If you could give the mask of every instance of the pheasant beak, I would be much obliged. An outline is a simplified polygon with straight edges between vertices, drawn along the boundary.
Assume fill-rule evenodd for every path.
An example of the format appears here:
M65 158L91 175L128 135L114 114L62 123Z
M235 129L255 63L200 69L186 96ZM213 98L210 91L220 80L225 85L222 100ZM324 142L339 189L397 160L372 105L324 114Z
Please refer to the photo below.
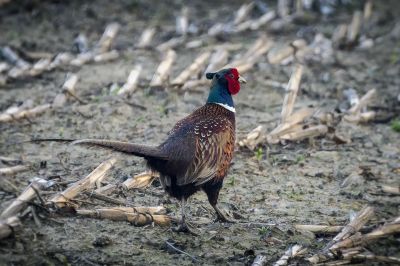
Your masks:
M239 75L239 78L238 79L239 83L247 83L247 82L243 77Z

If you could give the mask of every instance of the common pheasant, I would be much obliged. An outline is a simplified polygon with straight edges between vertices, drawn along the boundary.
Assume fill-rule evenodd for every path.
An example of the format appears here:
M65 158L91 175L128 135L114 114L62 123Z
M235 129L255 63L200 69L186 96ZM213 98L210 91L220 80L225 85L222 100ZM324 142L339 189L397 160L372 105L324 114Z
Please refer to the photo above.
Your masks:
M240 89L240 83L246 83L245 79L241 77L235 68L221 70L215 73L207 73L206 78L212 80L210 92L206 104L176 123L163 143L157 146L151 146L118 141L95 139L87 139L77 140L72 143L106 148L133 155L142 157L147 160L149 168L160 173L161 184L169 195L181 200L182 216L179 230L190 230L185 220L185 204L187 199L201 189L207 194L209 202L216 212L218 219L227 222L231 220L217 207L218 196L233 156L235 141L235 110L232 96L238 93Z

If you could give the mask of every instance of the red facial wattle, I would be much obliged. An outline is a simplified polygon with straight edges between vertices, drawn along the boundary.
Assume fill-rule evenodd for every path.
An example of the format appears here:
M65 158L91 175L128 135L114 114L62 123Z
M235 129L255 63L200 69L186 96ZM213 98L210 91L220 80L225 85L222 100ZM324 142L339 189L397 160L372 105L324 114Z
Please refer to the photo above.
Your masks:
M225 76L226 79L228 83L228 89L230 94L233 95L237 94L240 90L240 84L238 80L239 78L239 74L236 68L232 68Z

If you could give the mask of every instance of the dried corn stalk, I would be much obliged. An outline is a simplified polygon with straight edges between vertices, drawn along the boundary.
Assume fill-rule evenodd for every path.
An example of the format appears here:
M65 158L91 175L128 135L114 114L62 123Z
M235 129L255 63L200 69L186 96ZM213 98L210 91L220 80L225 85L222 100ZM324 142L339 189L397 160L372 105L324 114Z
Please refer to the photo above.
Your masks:
M381 238L386 237L389 235L400 233L400 223L397 223L393 224L389 224L382 226L367 234L363 235L359 233L352 236L348 238L336 243L329 248L330 251L335 251L339 249L348 248L355 247L353 246L365 245L374 240L380 239Z
M255 149L255 147L266 140L266 132L264 127L260 125L259 126L251 131L244 139L239 141L239 146L244 147L245 145L248 149L253 150Z
M99 54L98 54L93 57L93 61L96 62L100 62L111 61L117 59L119 56L119 52L116 50L111 50L113 51L109 51Z
M244 22L243 22L236 26L236 32L242 32L248 30L248 29L253 30L257 30L262 26L266 24L276 18L276 12L274 11L269 11L257 19L248 20Z
M79 78L76 74L69 74L67 78L62 87L62 93L58 94L53 101L52 106L55 107L60 107L64 105L67 101L68 97L72 97L79 100L81 103L82 101L76 95L76 93L75 88Z
M169 226L171 223L171 218L166 215L158 214L159 207L154 207L157 209L152 209L152 207L141 207L141 209L137 208L131 208L126 207L122 208L104 208L92 210L77 209L77 215L94 218L103 219L108 219L116 221L127 221L137 226L142 226L150 224L155 224L161 226Z
M188 18L189 14L189 10L187 7L183 7L181 11L181 15L179 15L176 19L176 33L179 35L183 35L185 36L187 34L189 26L189 20Z
M346 24L340 24L334 31L333 35L332 36L332 40L333 46L337 48L345 42L347 32L347 28L348 28Z
M289 14L289 1L287 0L278 0L277 7L277 11L278 15L282 18L286 18Z
M26 61L20 57L17 53L8 46L4 46L6 47L1 48L1 53L3 57L7 61L12 65L14 66L7 73L9 77L14 78L18 78L18 77L26 75L31 67L31 64Z
M374 111L367 111L365 110L368 104L369 104L373 97L376 93L376 89L371 89L353 106L348 110L346 115L343 117L346 121L354 123L367 122L375 118L376 114Z
M117 187L117 185L115 184L106 184L108 185L101 186L101 187L96 189L95 191L94 189L94 193L96 193L106 195L111 194Z
M8 78L7 76L0 74L0 86L2 86L6 84L7 84Z
M374 210L371 206L366 206L361 210L359 211L354 219L347 225L342 229L340 233L333 238L326 246L323 250L323 252L315 255L307 259L310 263L317 263L325 261L334 257L331 251L337 249L338 243L346 243L354 240L347 240L350 236L355 235L351 238L356 238L362 234L357 233L371 218L374 214ZM342 244L338 245L342 247ZM400 230L400 225L399 228ZM349 247L351 246L346 246Z
M194 39L196 40L189 41L185 44L185 48L188 49L193 49L198 48L204 45L205 41L202 39Z
M139 206L141 207L120 207L102 208L95 210L81 210L81 213L85 213L87 215L97 215L94 213L98 210L105 210L111 215L114 213L123 212L136 213L134 212L141 213L145 213L153 215L166 214L166 209L162 206L149 207L143 206Z
M151 185L151 184L155 179L159 177L159 173L147 172L148 171L141 173L131 178L129 178L123 182L122 187L129 190L129 189L140 188L145 188Z
M352 21L348 28L347 33L347 42L350 44L354 44L356 41L360 33L361 28L363 19L363 15L361 11L355 11L353 15Z
M4 175L5 176L9 176L14 175L18 173L24 172L30 170L30 166L26 165L19 165L15 166L2 168L0 168L0 176Z
M229 54L228 50L223 48L219 48L215 50L210 59L210 61L205 71L206 73L211 72L215 72L221 69L227 62L228 60Z
M57 55L50 64L48 68L50 70L54 69L60 66L69 64L72 59L73 61L73 57L72 54L65 52L63 53L61 53L57 54Z
M172 50L168 50L163 61L161 62L156 71L150 84L151 87L160 87L164 85L168 79L172 66L176 58L176 52Z
M69 76L63 85L62 88L64 90L68 93L71 94L75 94L75 88L79 78L78 77L76 74L73 74Z
M281 63L283 60L293 55L293 54L295 50L292 46L288 45L287 45L275 51L270 51L272 52L268 53L268 62L273 65Z
M198 80L190 80L185 83L182 88L182 90L192 91L196 91L195 88L202 86L204 86L209 85L210 81L206 79L200 79Z
M211 52L204 52L198 56L190 66L183 71L182 70L181 74L172 81L171 84L177 86L182 86L186 81L190 79L190 77L196 77L201 70L204 69L205 65L211 54Z
M135 46L138 48L147 48L151 46L151 42L156 32L156 29L153 27L152 27L144 30L141 36L137 45Z
M367 0L364 5L363 15L363 19L364 21L368 21L371 18L373 10L373 1L371 0Z
M295 245L286 250L286 251L282 257L276 262L273 265L275 266L288 265L288 263L289 259L305 254L305 252L308 250L300 245Z
M268 62L271 64L285 64L293 59L293 58L298 52L307 47L307 45L306 41L302 39L299 39L292 42L292 43L275 50L272 50L272 51L268 53Z
M303 71L303 67L300 65L301 66L297 66L293 74L290 79L286 89L286 94L284 99L283 106L281 114L281 124L282 124L286 123L289 117L292 113L294 108L294 104L297 96L300 85L302 75Z
M291 77L286 89L287 92L285 96L281 116L281 123L273 130L269 134L265 135L263 127L259 126L251 132L249 133L247 137L239 142L239 146L245 146L252 150L259 144L265 141L274 144L278 143L282 140L292 140L292 141L305 139L325 134L328 132L328 127L324 125L319 125L305 124L302 122L313 114L313 110L308 108L303 108L293 114L294 105L300 84L303 69L302 65L298 65Z
M8 63L4 62L0 62L0 73L7 72L5 71L9 70L10 67Z
M100 53L104 53L110 50L112 44L119 30L120 26L118 23L112 23L108 25L107 25L105 30L101 38L97 44L95 48L95 53L102 54Z
M322 225L309 225L301 224L297 224L293 227L298 230L299 230L312 232L318 234L328 234L337 233L341 231L344 227L345 226L340 226Z
M135 67L130 73L126 82L118 92L118 95L128 95L132 93L136 90L139 80L140 74L142 70L142 66L140 65L136 65Z
M13 50L8 46L6 46L2 48L1 51L3 58L11 64L16 66L16 67L20 69L25 70L29 69L31 67L30 63L29 63L23 59Z
M231 25L227 24L220 23L216 23L208 29L208 33L207 31L208 36L213 37L217 36L223 33L227 33L231 31L232 29Z
M45 71L47 71L51 63L51 60L48 58L43 58L45 59L41 59L33 65L31 69L29 70L28 75L32 76L36 76L39 75Z
M261 255L257 255L255 259L252 264L252 266L263 266L267 264L267 256Z
M175 37L177 38L172 38L169 40L157 46L156 49L161 52L165 52L181 45L185 42L186 38L184 37Z
M39 192L44 188L48 188L54 184L53 182L38 178L33 181L6 209L0 214L0 219L4 219L3 220L16 215L25 207L27 203L34 199Z
M234 25L237 25L245 20L248 16L254 7L255 3L253 2L251 2L247 4L243 4L237 11L235 15L234 21Z
M400 195L400 186L397 186L381 185L380 188L383 192L395 195Z
M303 108L293 114L294 105L300 85L303 68L300 64L295 69L287 86L281 114L281 121L279 125L267 135L267 143L278 143L282 140L290 140L294 141L326 134L328 130L327 126L323 125L307 125L302 122L313 114L313 110L308 108Z
M281 135L280 138L282 140L289 140L293 141L302 140L307 138L311 138L319 136L324 135L328 132L328 130L327 126L323 125L317 125L315 126L311 126L306 128L302 128L295 131L296 132L291 132Z
M76 55L78 56L69 61L69 64L75 66L81 66L93 60L93 59L95 55L92 51L89 51L87 52Z
M159 173L146 172L148 171L141 173L134 176L124 181L121 185L111 184L106 185L99 188L94 191L95 193L104 194L109 194L113 192L117 188L121 187L126 190L133 189L142 189L147 187L151 185L154 180L159 177Z
M362 210L359 211L354 219L347 225L346 225L338 235L334 237L330 244L327 245L332 245L332 244L347 238L361 229L371 218L374 214L374 208L369 206L365 206Z
M0 220L0 239L6 238L14 232L18 230L18 228L22 226L22 225L18 217L14 216L8 218Z
M281 122L276 128L269 133L269 137L272 139L277 138L282 135L287 134L290 132L293 132L294 127L297 127L296 130L301 130L303 129L303 125L301 124L306 118L310 117L313 112L314 111L310 108L303 108L292 114L290 114L285 120L285 122ZM292 112L292 110L289 111Z
M263 35L257 39L254 43L246 52L242 57L227 64L224 68L234 67L237 68L240 73L243 73L251 69L256 62L260 60L264 54L268 52L272 46L272 41L269 41L266 35Z
M30 118L41 114L45 112L51 108L51 105L49 104L42 104L44 105L40 105L31 109L26 110L22 110L14 114L10 114L6 113L0 114L0 123L3 122L8 122L16 120L24 119L25 118L29 119Z
M70 206L74 206L74 204L70 201L74 198L80 193L86 191L93 188L101 182L106 176L107 171L118 161L114 158L112 158L102 163L88 175L84 178L76 182L71 185L65 190L57 194L51 198L47 203L52 204L59 208Z

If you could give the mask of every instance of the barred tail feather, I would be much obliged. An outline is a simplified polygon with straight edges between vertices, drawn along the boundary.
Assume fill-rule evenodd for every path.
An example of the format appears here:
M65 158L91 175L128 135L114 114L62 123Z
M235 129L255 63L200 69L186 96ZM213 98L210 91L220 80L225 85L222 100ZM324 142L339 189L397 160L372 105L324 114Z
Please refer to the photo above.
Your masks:
M99 147L113 150L141 157L148 158L152 158L164 160L168 160L168 156L162 153L158 147L131 143L118 141L98 139L84 139L80 140L72 141L71 145L83 145L95 147Z

